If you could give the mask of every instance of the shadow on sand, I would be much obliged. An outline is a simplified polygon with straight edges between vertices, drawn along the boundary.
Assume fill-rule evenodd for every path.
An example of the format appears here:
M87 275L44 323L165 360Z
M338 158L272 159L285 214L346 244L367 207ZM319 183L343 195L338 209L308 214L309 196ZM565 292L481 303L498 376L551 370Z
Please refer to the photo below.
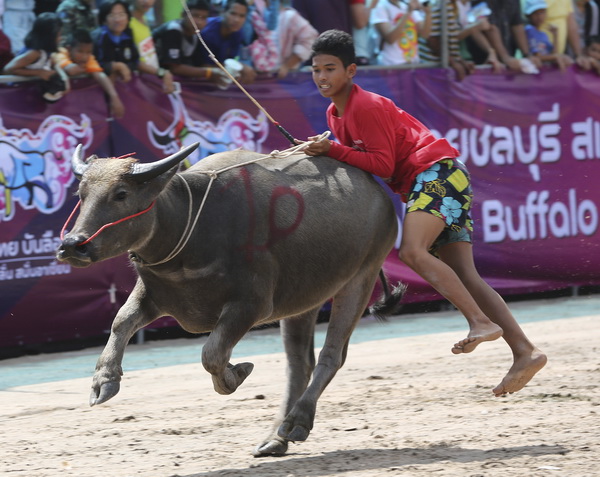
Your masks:
M568 453L568 449L558 445L551 446L542 444L538 445L511 447L504 447L486 450L458 447L442 443L423 448L381 449L383 448L344 450L324 453L320 455L303 456L299 453L292 453L280 458L262 458L256 460L256 464L246 468L234 468L184 475L173 474L169 477L203 477L244 476L279 477L289 475L304 475L317 476L322 474L329 475L336 473L354 472L380 469L384 472L409 471L411 466L431 464L446 461L471 462L482 462L482 468L497 467L501 468L507 465L506 461L527 455L532 457Z

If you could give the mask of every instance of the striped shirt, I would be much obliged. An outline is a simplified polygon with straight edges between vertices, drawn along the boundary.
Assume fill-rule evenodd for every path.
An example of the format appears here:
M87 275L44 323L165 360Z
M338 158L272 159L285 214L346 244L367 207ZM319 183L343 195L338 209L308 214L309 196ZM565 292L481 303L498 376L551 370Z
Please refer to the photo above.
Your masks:
M457 10L453 1L446 1L446 13L449 51L450 57L456 58L460 58L460 44L458 36L462 28L459 23ZM419 53L421 62L440 62L440 52L434 51L428 44L427 39L419 38ZM441 11L441 5L438 3L432 7L432 20L430 37L441 37L442 32Z

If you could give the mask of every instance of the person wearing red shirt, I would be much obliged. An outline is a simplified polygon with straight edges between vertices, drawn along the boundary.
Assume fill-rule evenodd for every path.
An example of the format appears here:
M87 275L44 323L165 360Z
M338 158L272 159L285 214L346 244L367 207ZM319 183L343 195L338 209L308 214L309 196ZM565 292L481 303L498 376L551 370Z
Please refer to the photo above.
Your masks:
M469 173L458 159L459 153L444 139L438 139L419 121L395 105L391 100L362 89L352 81L357 69L353 40L350 34L337 30L330 30L321 34L313 44L312 51L313 79L321 95L332 100L327 112L328 125L339 142L311 137L304 150L308 156L328 156L357 167L380 177L407 202L407 213L403 223L400 258L464 314L470 329L467 337L454 344L451 352L458 354L471 352L481 343L503 337L513 352L514 363L504 378L492 391L496 397L521 390L546 363L546 355L529 341L502 298L480 277L475 267L472 248L472 223L470 215L472 195Z

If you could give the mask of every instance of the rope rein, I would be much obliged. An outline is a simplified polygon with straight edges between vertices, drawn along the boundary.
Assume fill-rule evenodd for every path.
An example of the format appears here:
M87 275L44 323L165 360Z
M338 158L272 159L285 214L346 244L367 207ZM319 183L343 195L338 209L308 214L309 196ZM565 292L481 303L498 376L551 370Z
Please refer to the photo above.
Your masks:
M142 263L146 266L155 266L168 262L180 253L186 246L194 230L202 211L213 183L217 178L219 174L235 168L242 167L270 158L285 158L296 154L300 154L308 145L326 138L331 134L328 130L311 140L307 141L282 151L274 150L269 154L263 155L251 160L238 164L231 165L218 170L202 171L197 172L209 176L210 180L206 189L201 204L192 223L193 197L191 189L188 183L180 173L176 174L183 182L187 191L189 204L187 222L184 230L178 243L166 258L154 263L148 263L144 262L138 258L136 260ZM105 230L110 227L139 216L151 210L157 201L153 201L146 209L136 213L106 224L101 227L87 239L77 244L77 246L82 246L88 244ZM64 240L66 228L81 205L81 201L78 202L62 227L60 234L61 241ZM130 154L120 157L128 157L132 154Z

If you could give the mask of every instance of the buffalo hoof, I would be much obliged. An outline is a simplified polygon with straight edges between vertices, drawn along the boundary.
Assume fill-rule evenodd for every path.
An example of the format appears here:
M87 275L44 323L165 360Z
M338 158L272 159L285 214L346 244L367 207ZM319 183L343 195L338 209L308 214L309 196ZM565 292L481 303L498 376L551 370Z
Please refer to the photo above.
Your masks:
M120 388L120 382L111 381L103 384L99 389L93 386L91 393L89 401L90 406L101 404L107 401L113 397L119 392Z
M284 439L278 438L274 438L263 443L256 447L252 454L254 457L283 456L287 452L288 448L288 442Z
M305 441L308 437L310 433L310 429L301 425L295 425L292 427L290 423L285 422L278 428L278 436L292 442L301 441Z
M219 376L215 375L212 376L213 384L215 391L220 394L227 395L233 393L244 381L252 372L254 365L248 362L233 365L229 364L222 375Z

